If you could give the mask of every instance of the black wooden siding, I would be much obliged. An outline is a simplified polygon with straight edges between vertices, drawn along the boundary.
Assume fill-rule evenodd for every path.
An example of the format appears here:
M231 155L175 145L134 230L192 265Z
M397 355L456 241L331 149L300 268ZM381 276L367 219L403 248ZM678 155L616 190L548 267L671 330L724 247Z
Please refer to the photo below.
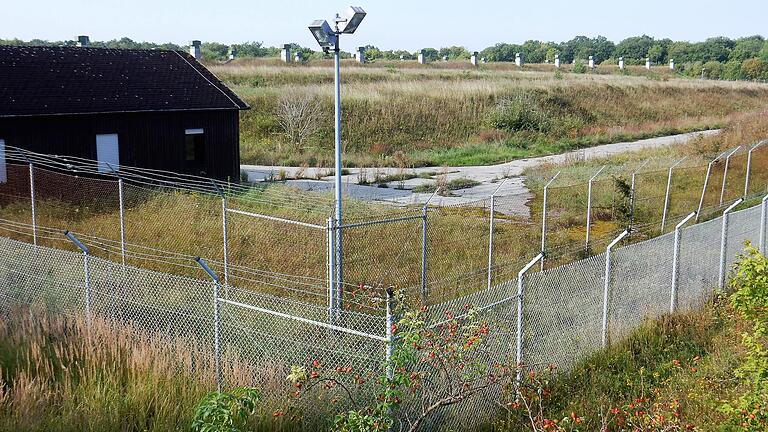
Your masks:
M96 160L96 134L118 133L121 164L132 166L199 175L224 180L239 181L239 110L217 110L212 111L154 112L67 115L0 118L0 139L4 139L7 145L18 147L41 153L74 156ZM185 159L185 129L204 129L206 148L206 160L204 172L197 171L188 165Z

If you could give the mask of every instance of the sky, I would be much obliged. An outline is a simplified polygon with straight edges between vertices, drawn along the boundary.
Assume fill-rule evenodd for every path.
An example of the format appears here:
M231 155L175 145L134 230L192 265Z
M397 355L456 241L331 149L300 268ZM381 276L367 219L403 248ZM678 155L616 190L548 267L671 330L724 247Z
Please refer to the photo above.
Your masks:
M382 49L404 49L412 51L426 47L464 46L474 52L499 42L520 43L532 39L560 42L578 35L592 36L603 35L616 42L630 36L645 34L656 37L695 41L718 35L737 37L761 34L768 37L768 0L535 0L409 0L149 0L38 0L24 1L0 0L0 38L66 40L85 33L93 40L108 40L126 36L137 41L186 43L193 39L226 43L261 41L271 47L293 42L312 48L316 46L306 26L314 19L331 19L335 13L344 11L354 1L369 13L356 33L342 38L342 49L351 51L357 46L374 45Z

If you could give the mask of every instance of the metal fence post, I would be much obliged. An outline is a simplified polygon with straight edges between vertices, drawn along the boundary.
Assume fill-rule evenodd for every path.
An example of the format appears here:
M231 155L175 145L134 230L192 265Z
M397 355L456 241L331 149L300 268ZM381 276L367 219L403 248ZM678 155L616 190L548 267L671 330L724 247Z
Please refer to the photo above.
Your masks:
M335 296L334 294L335 288L335 247L334 243L335 239L334 226L334 221L333 217L329 217L327 221L328 251L327 257L328 273L328 315L329 325L334 323Z
M763 197L761 204L761 213L760 226L759 245L758 247L760 252L765 255L766 253L766 226L768 215L768 195Z
M33 236L33 243L36 247L38 245L37 238L36 207L34 173L34 166L30 161L29 166L30 194L31 202L31 217Z
M121 256L122 265L126 266L126 237L125 226L124 203L124 189L123 180L116 169L109 163L105 162L107 166L118 179L118 189L119 211L120 234Z
M721 192L719 204L721 206L723 205L725 192L726 188L728 171L730 159L732 155L736 153L742 146L738 146L731 152L727 155L724 170L724 175L721 188Z
M542 221L541 244L541 250L542 256L540 270L542 271L544 270L546 255L546 243L547 221L548 192L550 186L556 179L560 174L559 170L549 181L544 187L543 193L542 214Z
M489 230L488 260L487 265L487 288L490 289L492 285L492 273L493 257L493 253L494 225L495 201L495 196L491 194L490 201Z
M84 279L85 301L85 314L87 322L90 324L92 320L92 296L90 279L89 260L89 248L80 241L74 234L69 231L64 231L64 235L77 247L83 252Z
M629 230L624 230L621 234L614 239L607 247L606 251L605 264L603 303L602 330L602 346L603 348L607 347L608 341L608 327L609 299L611 276L611 253L613 248L617 244L629 234Z
M421 294L422 304L426 305L428 300L428 285L427 281L428 263L428 205L437 192L437 190L427 199L422 208L422 239L421 262Z
M223 383L221 351L221 328L220 305L220 280L218 276L207 264L201 257L193 258L213 280L213 310L214 332L214 346L215 376L217 387L217 391L221 392Z
M598 175L603 171L606 166L604 165L589 179L588 186L587 208L586 225L585 253L589 251L590 233L591 220L592 198L592 186L593 182Z
M672 264L671 294L670 303L670 313L674 313L677 308L678 300L678 290L679 268L679 262L680 244L682 227L696 215L696 213L692 212L676 225L674 233L673 259Z
M743 197L747 197L748 196L751 166L752 155L753 151L762 145L768 142L768 140L763 140L752 146L748 152L747 164L745 178L745 184Z
M225 290L227 290L229 279L228 252L228 208L226 195L216 182L212 178L210 181L221 200L222 221L223 237L223 260L224 282Z
M704 184L703 186L699 204L696 213L696 218L695 222L699 223L698 222L700 218L703 206L704 198L705 200L705 195L708 185L709 180L711 176L711 169L714 163L723 156L725 155L725 151L716 157L708 163Z
M386 290L387 299L386 300L386 347L385 357L386 365L386 378L391 380L394 376L394 364L393 366L392 361L394 350L394 335L393 330L394 324L394 309L393 305L394 301L394 293L391 287Z
M525 267L519 271L517 281L517 322L516 345L516 366L517 370L516 377L516 382L519 387L522 375L523 355L524 346L523 342L524 324L523 314L524 304L524 281L525 275L537 262L543 258L543 254L539 253L536 257L531 260Z
M637 173L645 167L651 159L648 159L643 163L632 173L631 182L630 205L630 214L629 229L631 232L634 222L634 218L636 199L636 177Z
M662 218L661 229L661 234L664 233L667 217L669 210L671 192L672 176L674 168L684 161L688 157L686 156L676 162L669 168L665 196L664 205Z
M718 286L721 291L724 290L725 284L725 279L727 252L728 221L730 212L744 200L740 198L723 211L722 217L721 240Z

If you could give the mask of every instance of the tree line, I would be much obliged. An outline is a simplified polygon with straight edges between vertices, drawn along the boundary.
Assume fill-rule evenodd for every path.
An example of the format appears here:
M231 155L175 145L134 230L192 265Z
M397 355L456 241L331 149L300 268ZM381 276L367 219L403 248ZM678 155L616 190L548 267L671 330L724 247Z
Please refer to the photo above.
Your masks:
M641 65L648 58L655 64L666 64L674 58L680 73L692 76L703 76L714 79L768 79L768 41L760 35L739 38L713 37L700 42L674 41L668 38L658 39L645 35L627 38L616 44L603 36L594 37L578 36L566 42L544 42L530 39L522 44L498 43L479 52L479 56L491 62L513 62L517 53L521 54L526 63L538 63L553 62L556 55L565 63L585 61L592 55L596 64L616 64L619 57L623 57L626 65ZM210 60L224 60L228 58L230 48L235 47L238 57L277 57L282 47L267 47L261 42L254 41L229 45L217 42L203 42L201 49L204 58ZM125 37L107 41L92 41L91 46L109 48L131 48L187 50L186 46L169 43L138 42ZM426 47L423 51L428 61L435 61L445 58L452 60L468 60L471 54L467 48L459 46L438 48ZM371 61L384 60L416 59L421 50L414 52L403 50L382 50L372 45L364 46L366 58ZM63 41L0 39L0 44L15 45L55 45L72 46L76 44L75 40ZM326 54L294 43L290 45L293 52L301 52L303 59L323 58ZM342 57L351 58L350 52L342 52Z

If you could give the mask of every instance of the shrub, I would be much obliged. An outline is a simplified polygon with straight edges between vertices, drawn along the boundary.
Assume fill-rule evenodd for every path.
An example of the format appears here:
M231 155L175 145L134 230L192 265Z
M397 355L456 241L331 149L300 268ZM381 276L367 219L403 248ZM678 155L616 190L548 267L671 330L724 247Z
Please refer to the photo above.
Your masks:
M740 315L752 324L751 333L742 334L742 344L747 350L747 354L735 374L749 390L735 401L723 405L722 410L731 416L733 426L745 431L764 430L768 427L768 359L768 259L756 249L748 245L746 251L737 265L735 275L731 281L731 287L736 290L731 297L731 304Z
M206 395L198 405L192 425L192 432L239 432L245 430L250 418L256 414L256 409L260 399L260 395L257 389L244 387L230 392L213 392Z
M503 99L499 101L495 109L491 110L488 116L488 123L490 127L511 132L520 131L546 132L550 127L549 117L533 94L529 93L520 93Z
M584 62L580 60L576 60L573 65L572 70L573 73L582 74L586 73L588 70L588 68Z

